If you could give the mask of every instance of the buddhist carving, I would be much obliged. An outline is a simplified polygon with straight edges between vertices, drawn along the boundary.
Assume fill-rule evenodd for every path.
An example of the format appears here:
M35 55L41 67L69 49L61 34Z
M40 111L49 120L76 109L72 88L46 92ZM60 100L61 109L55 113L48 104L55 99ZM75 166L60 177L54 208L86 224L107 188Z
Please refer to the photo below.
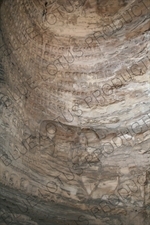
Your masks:
M149 225L150 217L150 103L149 97L150 93L150 4L149 0L98 0L85 0L79 1L67 0L12 0L4 0L0 5L0 145L0 225L22 224L41 225L45 224L80 225L134 225Z

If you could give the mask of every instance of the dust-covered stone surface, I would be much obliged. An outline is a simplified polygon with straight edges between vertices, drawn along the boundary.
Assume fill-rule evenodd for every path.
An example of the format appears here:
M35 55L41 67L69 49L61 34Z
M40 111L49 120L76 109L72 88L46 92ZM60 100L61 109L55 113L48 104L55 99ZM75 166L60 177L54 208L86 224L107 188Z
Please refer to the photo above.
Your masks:
M150 220L150 65L150 0L55 0L5 0L0 2L0 225L139 225L150 225Z

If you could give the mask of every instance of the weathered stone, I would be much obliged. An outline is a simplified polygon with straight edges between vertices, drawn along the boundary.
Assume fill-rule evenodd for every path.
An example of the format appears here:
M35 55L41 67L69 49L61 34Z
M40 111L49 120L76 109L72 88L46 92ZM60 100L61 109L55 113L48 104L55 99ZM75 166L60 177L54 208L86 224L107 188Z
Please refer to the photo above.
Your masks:
M1 205L0 212L0 225L13 224L48 225L52 224L73 225L127 225L149 225L150 217L150 101L150 85L149 81L150 69L150 0L133 0L129 1L119 0L96 1L94 0L70 1L62 0L31 0L7 0L0 3L0 86L1 90L0 97L0 198Z

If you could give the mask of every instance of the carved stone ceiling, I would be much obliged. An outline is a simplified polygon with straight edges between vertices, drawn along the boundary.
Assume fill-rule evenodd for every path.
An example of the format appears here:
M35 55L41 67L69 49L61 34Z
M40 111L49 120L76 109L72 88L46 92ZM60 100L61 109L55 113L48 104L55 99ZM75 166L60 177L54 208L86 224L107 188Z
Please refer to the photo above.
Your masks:
M0 225L139 225L150 225L150 97L150 0L38 0L4 0L0 5L0 129Z

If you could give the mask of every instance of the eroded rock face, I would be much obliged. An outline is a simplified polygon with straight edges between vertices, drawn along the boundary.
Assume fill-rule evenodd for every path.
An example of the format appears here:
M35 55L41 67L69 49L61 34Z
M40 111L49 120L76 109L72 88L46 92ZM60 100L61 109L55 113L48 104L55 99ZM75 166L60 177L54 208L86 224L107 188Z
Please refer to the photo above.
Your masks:
M0 224L26 224L41 225L45 224L82 225L127 225L149 225L150 217L150 127L149 97L150 93L149 85L150 65L150 0L136 1L112 0L102 1L83 0L79 1L51 0L47 1L37 0L12 0L6 0L1 4L0 77L1 94L0 111L1 116L0 123L0 185L1 193Z

